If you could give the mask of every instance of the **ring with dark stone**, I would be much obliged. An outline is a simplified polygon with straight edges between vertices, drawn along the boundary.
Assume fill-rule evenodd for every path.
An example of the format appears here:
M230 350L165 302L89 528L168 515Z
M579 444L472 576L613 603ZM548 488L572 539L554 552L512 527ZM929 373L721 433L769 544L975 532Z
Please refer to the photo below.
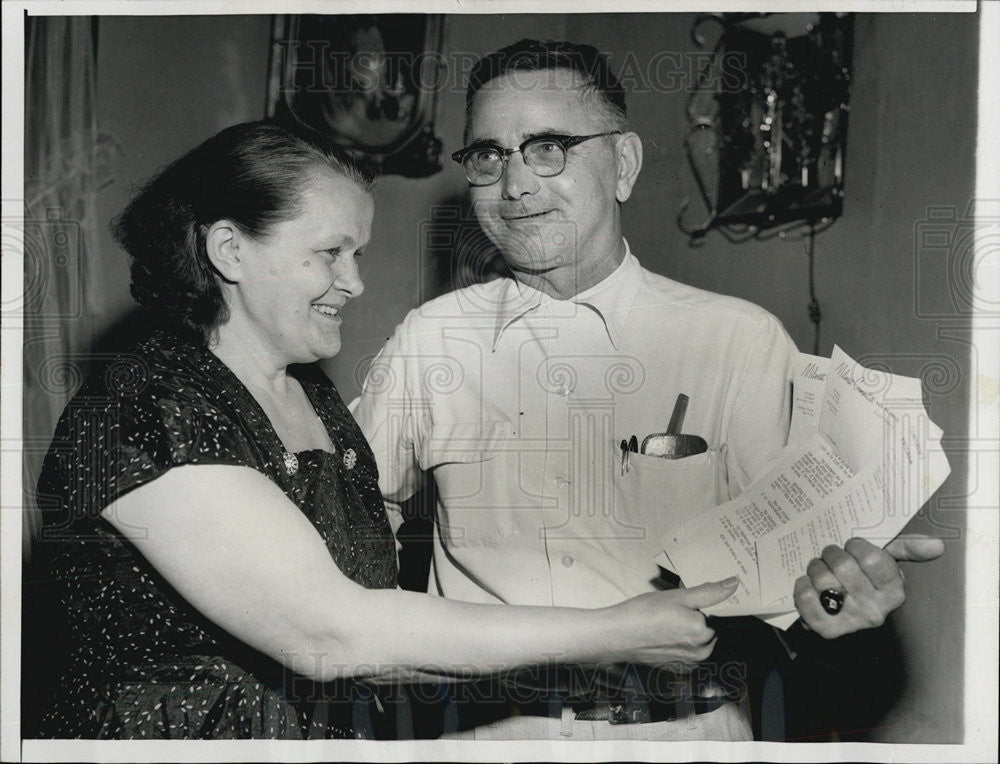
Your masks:
M843 607L845 596L844 592L836 589L828 589L821 592L819 596L820 602L824 610L831 615L835 615L839 613Z

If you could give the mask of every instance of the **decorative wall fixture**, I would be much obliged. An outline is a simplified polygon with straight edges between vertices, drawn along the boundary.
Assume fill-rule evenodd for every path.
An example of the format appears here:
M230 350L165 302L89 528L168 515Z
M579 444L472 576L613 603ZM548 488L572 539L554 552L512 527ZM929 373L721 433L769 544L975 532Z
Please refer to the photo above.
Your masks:
M411 177L425 177L440 170L441 141L433 135L442 61L441 53L443 22L442 15L410 14L379 15L286 15L274 17L267 106L267 116L279 119L291 119L333 136L340 145L379 164L383 172Z
M707 45L700 29L712 22L722 30L688 104L689 129L684 146L708 215L702 224L688 224L686 200L677 218L681 228L695 242L716 228L733 242L806 225L812 234L833 222L841 214L853 30L853 15L835 13L746 14L748 13L700 14L692 27L692 37L699 48Z

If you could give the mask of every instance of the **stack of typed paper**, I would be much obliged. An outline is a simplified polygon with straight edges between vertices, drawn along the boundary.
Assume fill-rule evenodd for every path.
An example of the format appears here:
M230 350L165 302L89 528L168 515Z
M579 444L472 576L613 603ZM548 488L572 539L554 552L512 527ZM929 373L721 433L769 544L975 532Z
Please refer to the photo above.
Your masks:
M737 592L721 604L704 610L713 615L755 615L783 629L797 619L792 595L795 579L805 574L807 563L829 544L843 545L850 537L860 537L882 547L893 540L951 472L940 443L942 432L929 418L922 401L920 380L865 369L836 346L830 360L802 354L793 385L793 409L789 442L766 471L736 498L712 509L663 538L658 563L678 574L687 587L736 575L741 580Z

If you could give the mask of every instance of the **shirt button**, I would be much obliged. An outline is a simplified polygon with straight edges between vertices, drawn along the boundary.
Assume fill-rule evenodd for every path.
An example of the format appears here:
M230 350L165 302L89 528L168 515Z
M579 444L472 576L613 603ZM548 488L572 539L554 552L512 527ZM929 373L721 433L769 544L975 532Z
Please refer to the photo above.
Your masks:
M563 567L569 568L573 566L574 562L574 558L568 555L564 555L561 559L561 563Z

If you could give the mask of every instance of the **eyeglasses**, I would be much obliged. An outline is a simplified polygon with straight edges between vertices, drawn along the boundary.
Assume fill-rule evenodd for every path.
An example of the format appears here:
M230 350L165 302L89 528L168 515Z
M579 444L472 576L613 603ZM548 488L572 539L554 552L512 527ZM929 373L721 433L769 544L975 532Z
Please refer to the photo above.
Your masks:
M579 144L594 138L620 134L622 131L610 131L591 135L577 136L558 134L547 134L531 137L515 148L506 149L491 143L469 146L453 153L452 159L463 166L467 180L472 186L488 186L500 180L512 153L520 152L525 163L537 176L550 177L558 175L565 169L567 150Z

